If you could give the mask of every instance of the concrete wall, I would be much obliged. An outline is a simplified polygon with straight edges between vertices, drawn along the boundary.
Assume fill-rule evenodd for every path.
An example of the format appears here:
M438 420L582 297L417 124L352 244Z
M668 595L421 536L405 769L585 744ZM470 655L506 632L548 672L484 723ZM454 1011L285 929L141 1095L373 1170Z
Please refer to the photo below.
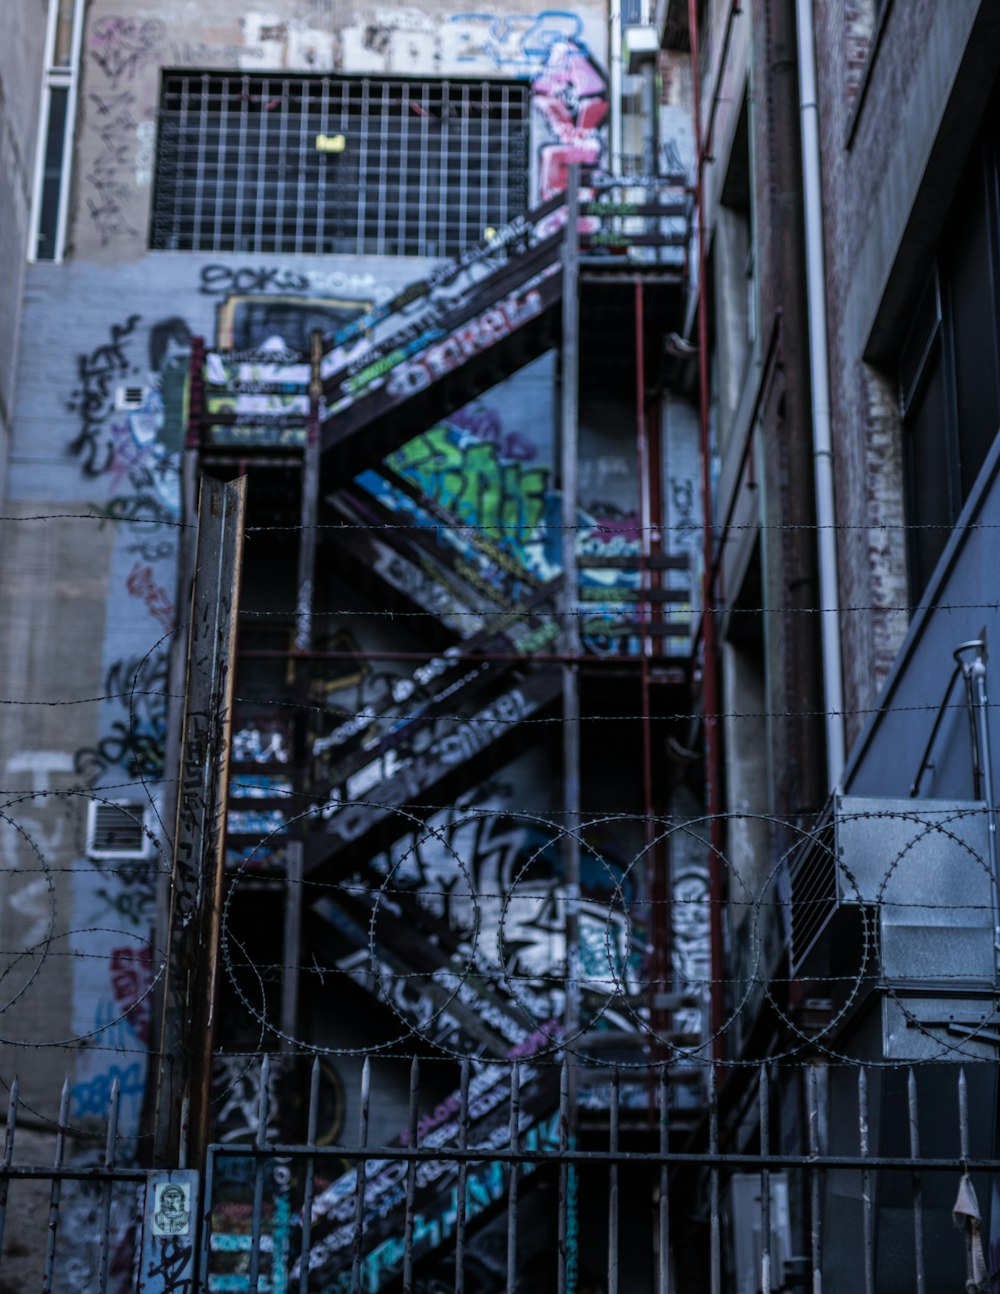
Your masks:
M13 0L4 11L4 36L0 51L0 230L4 231L0 243L0 493L2 497L4 468L11 423L22 277L26 249L35 157L35 142L43 64L46 12L45 0Z

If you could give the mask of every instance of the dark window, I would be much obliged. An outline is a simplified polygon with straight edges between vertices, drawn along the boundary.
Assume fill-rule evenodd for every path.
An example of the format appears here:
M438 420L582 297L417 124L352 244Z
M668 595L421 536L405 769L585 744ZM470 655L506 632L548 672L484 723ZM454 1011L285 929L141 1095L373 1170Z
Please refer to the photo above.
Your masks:
M528 202L530 93L525 83L497 81L435 81L165 73L161 97L151 243L155 249L439 256L458 252L525 210Z
M1000 344L996 276L995 163L990 152L977 144L954 201L936 259L916 309L899 358L900 399L903 418L911 596L915 602L920 597L987 456L1000 424Z
M990 215L987 203L983 166L975 165L973 175L958 196L958 206L963 212L954 240L949 240L941 271L948 290L947 315L949 320L956 407L957 446L962 499L968 495L1000 424L995 300L990 243Z
M61 193L63 181L66 118L68 101L68 89L61 87L54 87L49 90L49 106L42 179L37 243L35 251L36 258L40 260L51 260L55 258Z

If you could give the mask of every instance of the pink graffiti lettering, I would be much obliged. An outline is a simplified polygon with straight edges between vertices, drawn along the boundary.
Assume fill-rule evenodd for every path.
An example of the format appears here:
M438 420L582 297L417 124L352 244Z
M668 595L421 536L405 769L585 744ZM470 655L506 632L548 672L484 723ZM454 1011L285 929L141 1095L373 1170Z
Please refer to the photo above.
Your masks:
M542 116L554 141L543 145L540 151L540 196L543 200L565 189L570 164L596 165L601 161L603 145L599 129L609 110L604 78L583 49L570 42L557 42L552 45L545 69L532 81L533 103Z
M127 1019L140 1042L148 1046L151 1032L151 1009L148 993L152 981L150 949L125 946L111 949L109 963L112 991L118 1008Z
M174 609L167 591L155 581L151 566L145 565L137 559L126 579L125 585L129 594L142 600L149 613L160 625L166 633L172 632L174 624Z

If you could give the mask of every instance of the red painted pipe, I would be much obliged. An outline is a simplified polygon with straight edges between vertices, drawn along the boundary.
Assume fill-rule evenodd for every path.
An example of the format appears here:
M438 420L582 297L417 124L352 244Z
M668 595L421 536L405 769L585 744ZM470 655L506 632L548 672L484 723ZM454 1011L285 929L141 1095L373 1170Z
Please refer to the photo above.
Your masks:
M722 898L721 746L718 722L719 704L714 603L712 519L713 509L711 476L710 405L707 326L707 298L704 193L705 152L702 140L700 66L697 0L688 0L695 140L697 157L696 198L698 217L698 288L699 412L703 522L702 638L703 650L702 690L705 738L706 810L709 817L709 872L711 988L710 993L710 1032L718 1035L724 1021L723 979ZM722 1040L719 1036L712 1049L716 1058L723 1057Z

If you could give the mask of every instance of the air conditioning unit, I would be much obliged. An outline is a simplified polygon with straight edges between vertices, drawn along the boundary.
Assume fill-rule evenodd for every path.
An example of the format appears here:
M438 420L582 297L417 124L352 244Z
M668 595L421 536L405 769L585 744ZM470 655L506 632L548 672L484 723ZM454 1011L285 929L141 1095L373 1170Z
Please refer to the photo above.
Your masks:
M108 802L94 800L88 806L86 841L86 854L93 859L125 860L148 858L151 852L152 841L147 829L146 816L148 806L140 802Z
M790 860L791 968L795 978L839 977L857 961L857 972L876 981L908 981L982 989L994 985L994 899L989 848L989 815L985 802L971 801L866 798L837 795L823 821Z

